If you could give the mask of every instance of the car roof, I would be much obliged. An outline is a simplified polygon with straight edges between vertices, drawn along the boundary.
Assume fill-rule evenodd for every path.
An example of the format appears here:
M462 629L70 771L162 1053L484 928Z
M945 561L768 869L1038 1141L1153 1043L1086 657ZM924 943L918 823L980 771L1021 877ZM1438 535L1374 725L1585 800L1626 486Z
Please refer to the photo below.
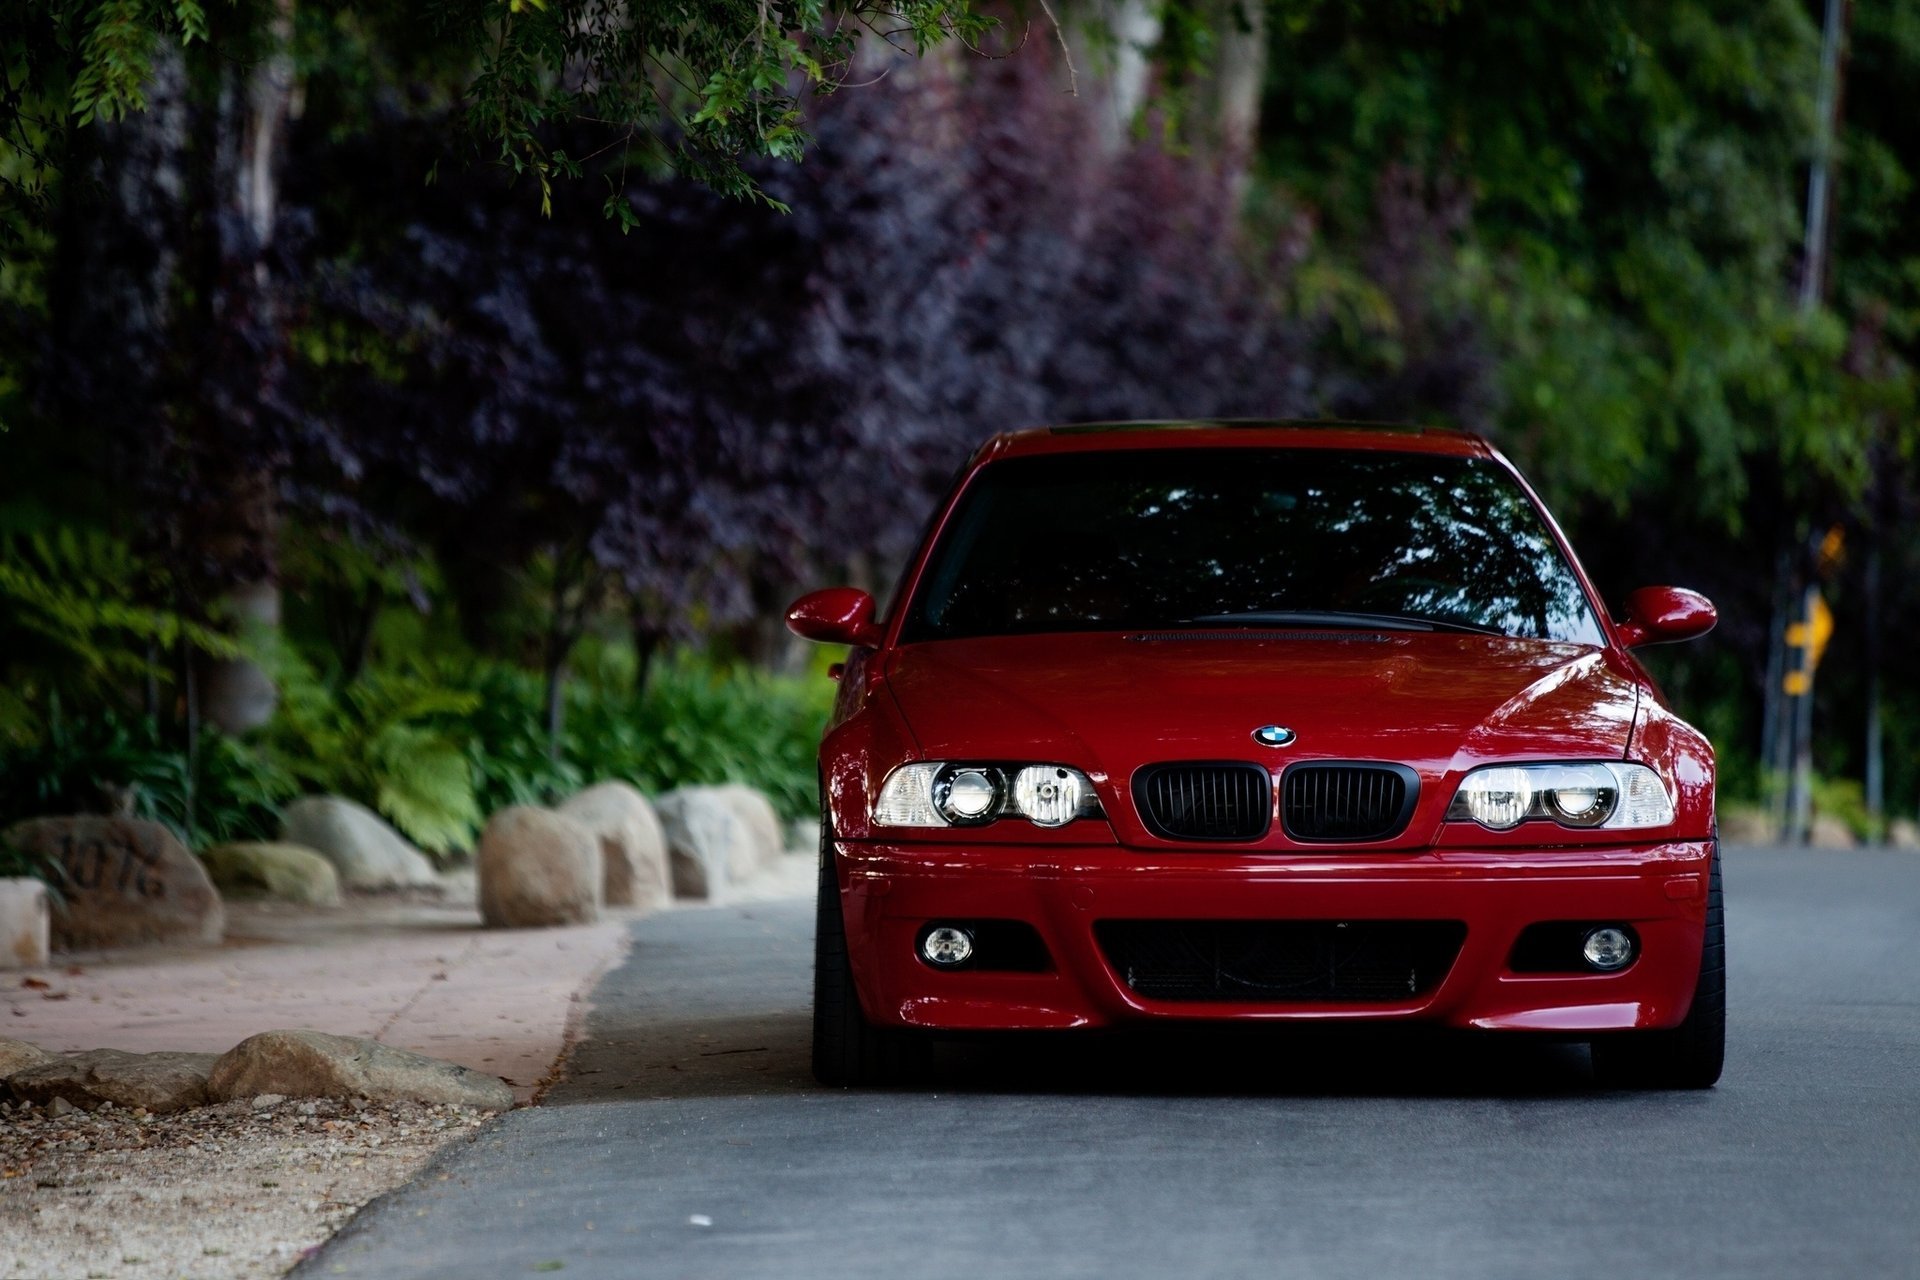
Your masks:
M1244 448L1305 448L1417 453L1469 457L1496 457L1491 446L1480 436L1463 430L1414 424L1316 419L1192 419L1095 422L1050 426L1003 433L987 441L975 456L977 463L1004 457L1145 449Z

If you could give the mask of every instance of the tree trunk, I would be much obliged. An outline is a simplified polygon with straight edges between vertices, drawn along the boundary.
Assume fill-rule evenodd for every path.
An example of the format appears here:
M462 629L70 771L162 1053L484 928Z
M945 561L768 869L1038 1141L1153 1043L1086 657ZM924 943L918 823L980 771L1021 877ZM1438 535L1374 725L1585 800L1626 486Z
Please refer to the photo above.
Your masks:
M218 202L233 215L220 221L237 229L220 233L218 277L236 316L277 337L280 329L267 260L278 210L278 167L295 83L290 52L293 0L277 0L268 25L264 55L252 67L223 74L237 86L221 85L215 117ZM277 632L281 618L277 565L277 500L275 471L233 435L258 428L250 405L239 420L219 423L214 432L219 445L234 447L226 457L212 457L214 486L230 494L225 530L215 527L212 551L236 578L215 612L235 624L243 636ZM277 704L277 691L269 674L253 660L243 659L206 662L201 679L205 718L228 733L241 733L267 723ZM228 369L231 384L269 386L277 369ZM228 354L244 362L251 354L249 344L234 343Z

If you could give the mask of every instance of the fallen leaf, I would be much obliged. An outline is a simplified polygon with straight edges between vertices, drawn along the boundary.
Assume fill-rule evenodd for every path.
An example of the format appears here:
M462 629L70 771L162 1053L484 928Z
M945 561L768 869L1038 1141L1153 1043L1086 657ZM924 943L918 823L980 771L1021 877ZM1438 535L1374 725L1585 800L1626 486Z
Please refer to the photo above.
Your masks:
M558 1271L564 1268L564 1262L559 1260L548 1260L535 1263L531 1269L536 1272L551 1272Z
M21 983L22 988L44 990L50 988L50 982L34 977L25 977Z
M70 993L65 991L54 992L52 991L43 992L42 999L52 1001L63 1001L70 998Z

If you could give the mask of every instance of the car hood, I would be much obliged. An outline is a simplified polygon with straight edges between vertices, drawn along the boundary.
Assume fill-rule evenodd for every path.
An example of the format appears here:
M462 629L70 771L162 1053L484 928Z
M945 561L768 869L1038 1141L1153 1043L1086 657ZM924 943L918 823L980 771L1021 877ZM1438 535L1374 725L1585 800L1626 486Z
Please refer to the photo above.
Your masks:
M1476 764L1503 759L1619 759L1626 753L1638 699L1638 682L1592 646L1454 633L1192 632L1160 637L1110 633L985 638L917 644L895 651L886 681L926 759L1054 760L1106 775L1122 794L1138 766L1169 760L1248 760L1274 767L1311 759L1380 759L1409 765L1421 775L1425 795ZM1279 750L1256 744L1251 733L1270 723L1294 730L1294 742ZM1413 827L1438 825L1424 801Z

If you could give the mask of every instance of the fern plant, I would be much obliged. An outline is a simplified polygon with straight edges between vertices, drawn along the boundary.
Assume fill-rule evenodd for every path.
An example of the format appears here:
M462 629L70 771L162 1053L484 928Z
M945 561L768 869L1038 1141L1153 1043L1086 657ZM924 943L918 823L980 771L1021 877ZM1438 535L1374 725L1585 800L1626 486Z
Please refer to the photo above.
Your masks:
M286 652L274 662L281 693L280 711L273 727L275 754L284 769L308 789L346 796L372 806L423 849L442 856L471 846L482 816L462 723L480 704L476 694L444 685L430 670L417 665L372 669L341 691L330 686L297 654Z
M155 658L173 654L180 645L220 659L241 657L241 648L230 636L138 599L138 584L152 584L152 570L125 543L97 529L66 526L53 530L0 536L0 657L7 693L0 701L0 737L19 745L44 734L47 700L63 692L88 702L112 704L131 684L161 672Z
M164 741L151 722L98 710L84 716L70 716L57 697L53 698L43 735L29 743L0 745L0 827L31 816L88 813L120 814L164 823L184 842L203 846L232 840L271 838L277 829L279 807L298 792L294 778L253 746L213 730L203 730L192 757L178 745Z

